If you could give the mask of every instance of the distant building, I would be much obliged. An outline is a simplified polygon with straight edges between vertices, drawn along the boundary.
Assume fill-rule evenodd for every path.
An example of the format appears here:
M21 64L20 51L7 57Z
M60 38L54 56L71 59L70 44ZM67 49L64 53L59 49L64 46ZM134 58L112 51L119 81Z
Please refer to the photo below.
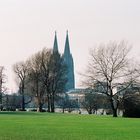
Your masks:
M87 91L85 90L87 89L72 89L74 90L69 90L67 93L67 94L69 98L69 99L73 100L77 100L78 102L79 103L84 101L85 99L85 95Z
M65 63L67 67L67 72L68 70L67 75L67 81L65 89L66 92L72 89L75 89L75 84L74 69L74 64L72 55L70 51L69 39L68 34L68 30L66 36L65 47L64 52L62 56L64 60L64 64ZM57 52L59 53L58 47L57 36L56 31L55 34L53 49L53 52Z

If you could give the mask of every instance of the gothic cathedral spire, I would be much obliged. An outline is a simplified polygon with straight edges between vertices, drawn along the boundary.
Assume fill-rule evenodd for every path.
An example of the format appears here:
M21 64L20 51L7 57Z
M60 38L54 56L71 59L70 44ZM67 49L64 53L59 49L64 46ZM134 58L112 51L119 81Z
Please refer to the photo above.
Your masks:
M65 45L64 54L63 55L64 61L67 67L68 72L67 75L67 81L65 90L68 91L71 89L74 89L75 87L74 71L74 67L72 53L71 55L69 41L68 31L67 30Z
M64 51L64 55L68 57L70 54L70 50L69 41L68 32L67 30L66 36L65 47Z
M55 35L53 48L53 52L58 52L59 54L58 47L57 38L57 34L55 30Z

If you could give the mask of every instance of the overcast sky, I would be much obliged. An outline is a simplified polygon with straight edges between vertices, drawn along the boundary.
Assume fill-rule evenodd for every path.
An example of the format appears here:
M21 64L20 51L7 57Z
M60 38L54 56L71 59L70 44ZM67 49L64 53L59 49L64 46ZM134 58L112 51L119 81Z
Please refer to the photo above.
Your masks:
M106 43L112 40L119 41L123 39L127 40L132 46L133 44L132 55L138 57L140 54L140 0L0 0L0 65L4 65L6 68L6 73L8 77L8 85L11 90L15 89L14 77L12 77L12 72L11 68L14 63L22 60L26 60L30 55L40 50L44 47L52 48L54 39L54 31L57 30L59 49L61 53L63 53L66 34L66 30L69 30L70 46L71 51L73 55L75 65L76 87L79 87L79 77L78 72L82 72L85 68L87 64L88 58L89 49L99 45L101 43Z

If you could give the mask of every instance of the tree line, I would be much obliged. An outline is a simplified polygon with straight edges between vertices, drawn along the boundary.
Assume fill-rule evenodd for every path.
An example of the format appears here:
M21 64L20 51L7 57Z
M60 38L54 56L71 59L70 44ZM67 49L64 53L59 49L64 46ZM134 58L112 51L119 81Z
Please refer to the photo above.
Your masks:
M136 95L132 97L125 94L130 93L140 93L139 90L134 90L133 85L139 82L140 73L139 72L139 64L134 64L133 60L129 58L129 55L131 48L124 40L120 42L110 42L107 44L102 44L97 47L90 50L90 57L87 69L83 75L82 73L83 82L82 80L82 85L85 86L89 93L85 93L85 99L81 103L81 107L86 109L89 114L96 112L98 108L105 106L111 108L113 117L117 117L117 110L121 103L124 98L125 114L130 114L126 111L129 110L127 106L128 104L128 97L139 104L140 104L140 101L133 98L140 95ZM25 61L19 62L13 65L13 70L17 78L18 90L21 100L21 110L25 111L25 106L34 99L37 106L39 112L42 112L43 105L47 103L47 112L55 112L55 101L59 99L58 104L62 107L64 112L65 108L69 108L70 113L75 107L79 108L77 101L74 102L69 100L67 95L63 93L65 93L65 86L67 82L67 73L68 73L66 64L64 62L63 57L59 53L54 51L50 49L45 48L35 54L34 54L29 58ZM2 96L5 90L6 90L3 85L5 81L5 76L3 72L5 67L0 67L0 104L2 109ZM28 96L28 100L25 100L27 94ZM94 94L98 92L100 94Z

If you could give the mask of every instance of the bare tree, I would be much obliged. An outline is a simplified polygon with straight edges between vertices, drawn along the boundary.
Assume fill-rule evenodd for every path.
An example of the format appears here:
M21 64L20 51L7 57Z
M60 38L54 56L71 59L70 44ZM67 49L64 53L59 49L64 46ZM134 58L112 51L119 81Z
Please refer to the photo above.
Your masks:
M43 107L44 103L48 102L48 112L54 112L55 108L55 99L58 93L62 93L64 90L66 82L66 67L61 56L58 52L54 52L51 50L44 48L44 49L35 54L31 57L25 62L21 62L17 63L13 66L13 69L18 78L19 90L20 95L22 95L22 110L25 110L25 91L29 93L27 94L30 95L33 97L35 97L35 100L38 106L38 111L41 112Z
M38 105L38 111L41 112L43 107L44 103L48 102L48 112L54 112L55 110L55 99L57 96L57 94L59 94L63 92L65 87L66 81L66 67L63 61L63 59L59 53L56 53L51 50L44 48L44 49L35 54L31 57L28 59L26 63L19 63L14 66L14 70L20 80L19 84L20 86L21 92L23 95L25 88L25 82L27 82L27 89L28 93L35 97L37 105Z
M22 111L26 110L25 109L25 104L29 103L31 100L30 100L26 102L25 101L25 90L27 83L26 84L27 80L26 77L27 79L28 70L28 66L27 62L22 62L24 61L20 62L19 62L13 65L13 69L18 79L19 94L22 96L21 107Z
M44 103L45 103L45 96L46 90L43 79L42 66L42 57L41 52L39 52L37 53L31 57L28 61L29 66L28 73L28 89L35 98L38 106L38 111L41 112L42 112L42 108Z
M50 96L50 99L51 103L50 101L51 112L55 112L55 97L58 95L56 94L64 93L65 89L65 85L67 81L66 75L67 73L67 68L65 64L64 63L63 59L58 52L53 52L51 55L49 65L49 73L48 84L46 88L47 88L47 92Z
M5 81L6 83L6 75L4 74L4 70L5 70L3 66L0 66L0 108L2 111L3 107L2 103L3 104L2 102L2 98L5 91L7 90L5 86L4 85Z
M98 85L104 89L101 91L100 92L107 95L109 97L111 106L113 113L113 117L117 117L118 97L117 95L120 91L116 90L118 83L125 85L126 86L122 89L121 87L121 91L129 86L130 82L125 81L124 79L129 76L132 72L129 72L128 69L129 60L128 58L128 54L130 50L130 48L126 42L122 41L119 43L115 42L111 42L106 45L104 44L100 45L98 48L91 50L90 54L91 58L91 59L89 62L88 69L85 75L87 79L84 83L89 87L94 88Z
M43 84L45 89L46 89L46 94L45 95L47 98L48 108L48 112L52 112L51 111L50 107L51 109L51 94L49 89L50 83L50 79L49 81L50 73L49 75L50 71L50 64L51 50L49 50L45 48L41 51L41 55L40 53L41 57L40 56L41 63L40 61L41 65L41 68L42 78L41 78L43 83L41 84Z
M55 99L57 96L57 94L63 93L65 89L65 85L67 80L66 79L66 74L67 70L66 66L63 61L63 59L58 52L54 52L51 50L43 49L41 53L41 57L42 71L41 73L43 74L42 79L44 83L46 90L47 99L48 105L48 112L55 112Z
M87 110L88 114L92 114L95 113L96 114L99 108L101 108L106 109L106 108L108 104L107 105L108 99L106 95L99 94L95 92L89 92L91 93L86 93L85 96L85 100L81 102L83 108L85 108Z

